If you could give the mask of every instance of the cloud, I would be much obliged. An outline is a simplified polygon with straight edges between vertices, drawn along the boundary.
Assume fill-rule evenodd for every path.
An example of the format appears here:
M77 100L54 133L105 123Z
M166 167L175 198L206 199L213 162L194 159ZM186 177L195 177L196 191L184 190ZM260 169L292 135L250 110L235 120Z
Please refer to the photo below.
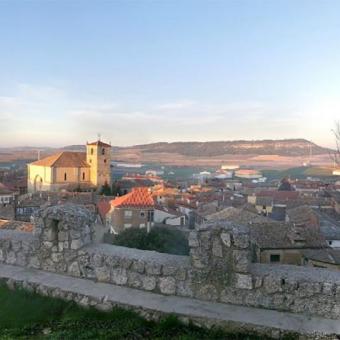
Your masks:
M114 145L128 145L158 141L195 140L263 139L268 138L308 138L328 145L332 143L331 129L340 109L340 101L336 98L324 98L311 100L297 105L286 105L265 101L246 101L219 103L213 103L202 100L182 99L161 103L149 102L151 103L121 102L116 98L103 101L100 97L82 100L57 87L28 84L18 84L16 91L12 96L0 96L0 145L23 145L28 144L57 146L68 144L82 143L96 137L98 132Z

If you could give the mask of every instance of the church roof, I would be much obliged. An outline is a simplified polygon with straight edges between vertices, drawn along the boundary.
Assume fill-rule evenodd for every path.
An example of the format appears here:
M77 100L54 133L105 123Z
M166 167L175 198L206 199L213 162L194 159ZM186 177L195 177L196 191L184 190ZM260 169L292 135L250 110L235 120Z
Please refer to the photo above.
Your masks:
M76 152L64 151L44 158L34 162L30 164L33 165L49 167L80 167L84 168L86 167L90 167L90 166L86 161L86 153L82 152Z
M150 193L147 187L137 187L137 188L133 188L131 192L127 194L117 198L111 201L111 206L117 207L120 208L128 207L135 208L141 208L154 207L155 204L151 194Z
M111 149L111 145L110 145L99 140L96 141L91 143L87 143L87 145L93 145L103 147L110 147Z

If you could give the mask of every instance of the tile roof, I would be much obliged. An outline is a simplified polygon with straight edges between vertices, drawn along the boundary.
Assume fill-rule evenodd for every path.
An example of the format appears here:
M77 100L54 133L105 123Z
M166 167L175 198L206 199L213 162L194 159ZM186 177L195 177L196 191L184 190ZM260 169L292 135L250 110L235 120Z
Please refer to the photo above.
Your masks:
M1 183L0 184L0 195L10 195L14 193L14 191L10 190L8 187Z
M340 263L340 249L324 248L326 249L320 249L304 250L303 253L304 257L308 259L326 263L339 265Z
M89 143L86 144L89 145L94 145L104 147L110 147L111 149L111 145L110 145L99 140L97 140L97 141Z
M129 207L143 208L150 207L154 207L155 204L151 194L150 193L147 187L137 187L137 188L133 188L131 192L127 194L117 198L111 201L111 206L118 207L118 208Z
M90 167L90 166L86 161L86 153L82 152L76 152L64 151L44 158L40 160L38 160L29 164L33 165L51 167Z
M28 222L17 221L13 220L6 220L0 219L0 229L13 230L28 232L32 232L34 228L33 224Z

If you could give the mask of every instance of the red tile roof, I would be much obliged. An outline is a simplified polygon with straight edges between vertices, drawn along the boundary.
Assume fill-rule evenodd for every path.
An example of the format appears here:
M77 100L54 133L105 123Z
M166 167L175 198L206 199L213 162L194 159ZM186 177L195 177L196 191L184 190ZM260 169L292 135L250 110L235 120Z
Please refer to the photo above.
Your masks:
M283 191L267 190L263 190L256 194L257 197L272 197L273 199L280 200L288 200L297 199L299 196L299 192L295 191Z
M111 201L112 206L121 208L122 207L141 208L154 207L155 204L151 194L150 193L147 187L137 187L137 188L133 188L131 192L123 196L117 198Z
M35 162L31 163L33 165L51 167L90 167L88 163L86 161L86 153L82 152L74 152L64 151L44 158Z

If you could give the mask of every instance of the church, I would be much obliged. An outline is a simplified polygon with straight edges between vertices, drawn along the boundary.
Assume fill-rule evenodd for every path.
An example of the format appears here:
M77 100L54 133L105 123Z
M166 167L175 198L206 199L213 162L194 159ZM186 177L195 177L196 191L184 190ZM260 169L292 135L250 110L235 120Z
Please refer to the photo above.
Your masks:
M63 151L28 164L28 192L32 193L42 191L58 191L62 189L66 189L70 190L79 188L86 189L99 189L106 184L111 185L111 172L110 168L111 158L111 145L105 143L99 140L86 144L86 152L81 152Z

